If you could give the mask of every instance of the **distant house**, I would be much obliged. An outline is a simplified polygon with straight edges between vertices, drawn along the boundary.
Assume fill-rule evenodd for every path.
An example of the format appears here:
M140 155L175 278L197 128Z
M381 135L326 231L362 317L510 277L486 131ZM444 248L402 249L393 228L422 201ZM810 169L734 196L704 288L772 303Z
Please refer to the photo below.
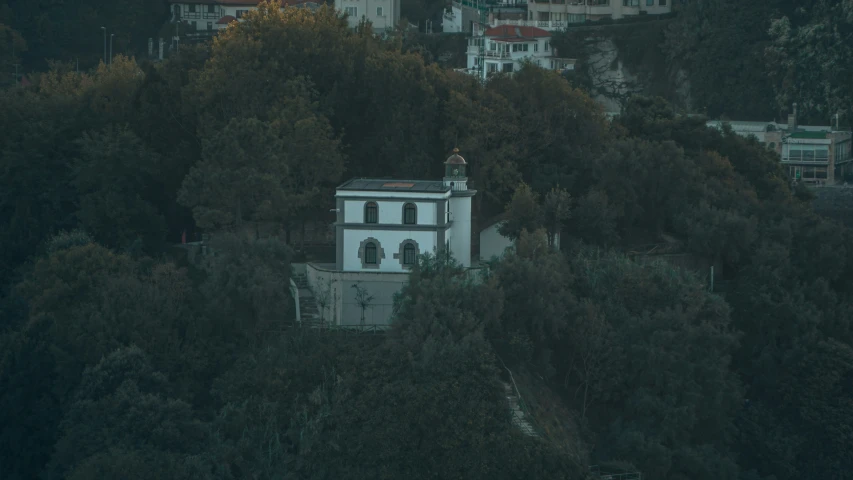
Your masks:
M476 35L482 35L482 29L491 26L496 26L498 21L524 21L527 16L527 0L501 0L495 1L459 0L453 0L446 5L442 20L442 33L466 33Z
M841 182L853 175L853 156L851 156L851 134L850 130L841 130L836 119L835 125L815 126L798 125L797 107L795 103L786 123L766 122L728 121L717 120L706 122L709 127L720 129L727 124L735 134L745 137L753 137L766 146L780 155L780 159L791 180L798 181L808 184L832 184Z
M499 230L504 221L504 214L484 223L479 233L479 258L480 262L487 262L494 258L501 258L513 247L514 243L512 240L500 234ZM553 248L559 250L560 244L560 234L558 233L554 236Z
M568 24L607 19L618 20L627 17L642 15L658 15L671 13L673 0L565 0L537 1L532 0L527 2L527 20L495 20L494 25L533 26L551 31L564 29Z
M467 68L461 71L469 74L478 76L483 80L496 73L511 73L519 70L523 62L527 61L546 69L560 71L567 71L574 70L576 60L567 58L559 57L555 49L551 44L551 33L542 29L534 27L517 27L504 25L487 29L482 36L476 36L469 39L467 54L468 59Z
M455 259L465 268L472 267L471 252L471 201L476 192L467 188L466 160L456 150L445 162L445 177L440 180L352 179L336 188L335 264L305 264L305 281L312 292L325 292L329 299L325 321L338 325L359 325L365 315L365 324L388 325L391 319L394 294L400 290L408 279L409 272L417 262L419 255L449 249ZM359 305L359 290L371 298L369 311L363 310Z
M350 28L354 28L363 20L369 21L375 33L384 33L392 30L400 23L400 0L335 0L334 5L337 10L347 14L347 16Z
M170 0L171 18L171 23L183 23L191 27L191 30L195 32L215 34L217 30L224 28L233 21L240 21L245 14L256 8L262 0ZM289 6L316 10L324 3L320 0L287 0L281 4L285 7Z

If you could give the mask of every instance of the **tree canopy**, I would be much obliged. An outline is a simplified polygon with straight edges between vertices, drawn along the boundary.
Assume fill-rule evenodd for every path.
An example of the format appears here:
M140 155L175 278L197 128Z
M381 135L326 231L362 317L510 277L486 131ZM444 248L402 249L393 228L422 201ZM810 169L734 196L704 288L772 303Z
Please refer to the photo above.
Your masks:
M404 47L401 38L377 39L368 26L353 33L331 8L314 12L263 4L208 45L188 46L160 64L139 62L131 56L80 71L56 62L29 87L0 90L0 353L0 475L3 479L58 478L314 479L337 478L589 478L591 464L666 480L791 480L815 476L840 479L849 470L853 357L853 252L851 231L814 213L802 192L792 190L776 156L754 140L706 128L704 119L684 115L659 98L633 97L611 122L585 92L558 75L531 66L481 85L469 77L440 69ZM392 329L384 335L364 336L297 328L290 290L297 246L286 233L303 221L324 228L334 186L345 177L439 178L446 154L457 145L469 161L475 224L498 216L515 246L478 275L461 267L444 251L422 255L395 300ZM789 19L775 25L773 40L748 29L763 21L739 18L731 27L764 47L784 50L812 39L813 21L849 11L815 0L813 15L774 6ZM187 231L209 234L204 255L191 258L178 244ZM536 436L525 435L514 423L505 388L511 386ZM69 33L64 26L25 44L40 56ZM49 28L64 14L94 15L52 5L38 17ZM774 74L798 83L802 74L786 56ZM707 103L728 106L740 92L733 87ZM646 254L659 248L677 251L661 261ZM723 1L695 6L692 14L721 6ZM32 9L19 2L10 5L16 16ZM677 259L702 266L682 269Z

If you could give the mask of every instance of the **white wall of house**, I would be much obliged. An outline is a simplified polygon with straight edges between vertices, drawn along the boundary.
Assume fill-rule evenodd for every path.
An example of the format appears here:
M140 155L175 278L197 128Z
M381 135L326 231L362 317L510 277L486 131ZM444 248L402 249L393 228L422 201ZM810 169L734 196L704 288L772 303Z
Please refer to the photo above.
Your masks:
M228 24L217 25L217 21L224 17L229 15L238 19L244 14L258 7L251 5L237 5L203 4L173 3L170 7L173 18L178 9L180 12L179 19L194 27L196 31L216 30L226 28ZM321 1L317 0L317 4Z
M335 8L347 14L349 27L354 29L363 18L371 22L375 32L382 32L388 30L392 30L400 22L400 0L335 0L334 4Z
M442 29L443 33L459 33L463 32L463 9L453 4L449 12L445 11L442 20Z
M501 258L508 248L512 247L513 243L510 239L501 235L498 230L502 222L498 222L480 231L479 238L480 252L479 257L481 261L489 261L493 257Z
M588 0L578 2L550 3L528 2L528 21L514 23L506 22L501 23L522 26L537 26L548 29L555 29L564 28L566 23L581 23L588 19L593 20L609 17L616 20L629 16L633 16L643 14L658 15L672 12L672 3L677 0L606 0L596 1ZM546 25L530 22L551 22L553 25Z
M555 57L555 52L552 46L550 37L533 38L523 42L506 42L494 37L475 37L469 40L469 46L467 52L467 69L472 70L478 68L480 60L484 63L484 68L478 73L485 79L491 72L514 72L520 69L524 61L529 61L547 70L574 70L574 60ZM482 56L478 49L483 48Z
M480 248L479 259L484 262L490 260L494 257L502 258L509 248L513 246L514 242L508 238L500 234L498 230L503 222L497 222L485 228L479 234ZM559 251L560 245L560 235L556 234L554 240L553 248Z
M362 309L356 300L356 290L352 285L357 285L374 298L364 313L366 325L390 325L393 314L394 295L404 287L409 278L408 272L400 273L374 272L349 272L335 271L334 265L309 263L304 266L307 279L312 289L328 292L328 305L322 310L323 319L328 323L335 325L360 325ZM471 280L479 280L480 268L468 269Z
M365 311L365 325L389 325L392 319L394 294L401 290L408 279L408 273L350 272L335 271L333 266L318 265L309 263L306 267L306 274L309 285L314 289L328 292L328 304L323 310L323 320L334 325L359 325L361 321L361 308L356 299L357 290L351 286L356 285L366 290L367 294L374 297Z
M416 242L421 253L432 253L436 246L437 236L436 231L422 230L389 230L379 227L374 230L358 229L345 229L343 235L344 246L343 251L343 270L351 272L363 271L396 272L403 272L407 271L401 263L401 259L394 258L394 254L399 254L402 244L409 239ZM378 240L378 268L364 268L359 253L362 242L370 238Z
M370 201L374 201L378 207L378 225L387 224L391 224L398 225L403 224L404 206L408 203L415 204L417 211L416 220L416 224L421 225L437 225L437 220L436 203L427 201L382 200L380 197L375 200L368 199L362 200L346 200L344 211L344 223L364 223L365 217L365 206Z
M468 196L456 196L450 198L450 218L452 225L450 229L456 234L445 238L450 248L451 255L464 267L471 267L471 209L472 197Z

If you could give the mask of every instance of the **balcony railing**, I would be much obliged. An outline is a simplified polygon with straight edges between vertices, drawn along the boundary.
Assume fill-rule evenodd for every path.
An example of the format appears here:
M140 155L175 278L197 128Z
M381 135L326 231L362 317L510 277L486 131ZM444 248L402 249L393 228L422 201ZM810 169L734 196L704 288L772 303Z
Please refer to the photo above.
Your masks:
M486 50L482 53L485 57L490 58L507 59L511 58L511 52L487 50Z
M495 26L507 25L525 27L537 27L546 30L558 30L566 28L569 22L563 21L532 20L497 20L492 24Z

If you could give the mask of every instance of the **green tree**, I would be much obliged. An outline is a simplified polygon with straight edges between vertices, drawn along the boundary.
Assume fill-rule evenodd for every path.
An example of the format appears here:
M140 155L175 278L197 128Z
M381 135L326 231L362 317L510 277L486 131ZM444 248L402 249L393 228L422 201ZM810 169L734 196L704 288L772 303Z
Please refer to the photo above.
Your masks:
M810 2L812 6L799 8L787 15L774 19L767 30L773 42L766 47L766 56L771 78L779 86L776 91L776 103L779 111L790 111L791 103L797 103L801 122L808 120L815 123L825 124L837 114L842 114L844 122L848 124L853 113L853 99L848 89L844 88L853 71L843 59L853 55L851 44L853 40L853 9L849 1L833 1L822 0Z
M80 141L82 155L75 164L73 182L79 193L79 209L77 213L81 226L100 243L109 247L126 249L138 238L143 240L149 251L159 247L165 235L165 227L163 219L149 200L154 178L159 172L160 160L127 126L110 126L102 131L85 133Z
M527 184L523 183L516 188L511 200L506 208L506 218L498 229L500 234L513 240L518 239L523 231L532 232L538 229L542 224L542 213L541 208L538 202L538 196Z
M60 435L51 461L47 469L48 475L66 478L87 478L86 475L96 474L102 478L124 478L129 472L119 472L118 465L134 465L143 470L132 472L138 478L145 478L144 474L165 474L172 478L180 478L181 465L188 456L199 453L204 443L204 426L196 417L190 405L169 395L170 388L166 376L155 370L142 350L133 346L117 350L85 371L60 426Z
M288 165L281 157L286 145L274 125L254 119L232 119L226 127L216 135L204 141L202 150L203 160L189 171L179 194L178 201L192 210L198 226L208 229L240 229L245 221L271 220L277 209L286 208L286 204L280 203L287 195L283 184L288 173Z
M554 245L556 236L561 234L565 226L571 217L571 206L572 200L570 194L563 189L554 188L546 194L542 203L542 210L543 222L547 229L549 245Z
M210 244L212 255L205 258L203 266L207 276L200 288L207 302L210 322L210 336L231 342L261 339L271 331L281 331L285 326L293 323L295 311L290 293L291 261L292 252L289 247L276 238L253 240L237 234L224 234L215 236Z

